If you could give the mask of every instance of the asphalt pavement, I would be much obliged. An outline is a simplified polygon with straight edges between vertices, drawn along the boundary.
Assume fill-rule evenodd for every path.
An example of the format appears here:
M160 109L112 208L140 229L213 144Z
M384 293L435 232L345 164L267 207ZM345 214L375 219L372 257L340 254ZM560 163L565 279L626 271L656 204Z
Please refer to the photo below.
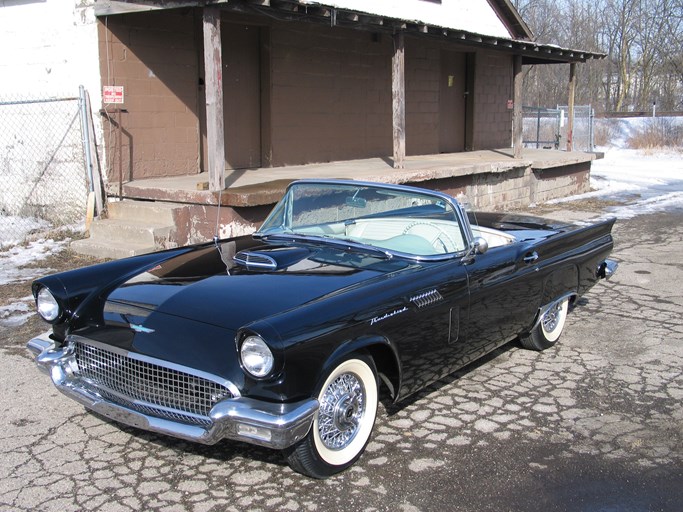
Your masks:
M442 380L403 404L382 404L371 442L360 461L345 473L321 482L294 473L274 451L226 441L214 446L201 446L124 427L86 412L82 407L58 393L23 350L27 335L7 329L0 333L0 414L0 510L23 511L224 511L265 510L430 511L566 511L605 512L683 511L683 211L679 209L616 222L614 257L621 265L612 280L598 284L573 308L558 345L542 353L526 351L513 341L473 366ZM592 212L565 211L551 215L588 218Z

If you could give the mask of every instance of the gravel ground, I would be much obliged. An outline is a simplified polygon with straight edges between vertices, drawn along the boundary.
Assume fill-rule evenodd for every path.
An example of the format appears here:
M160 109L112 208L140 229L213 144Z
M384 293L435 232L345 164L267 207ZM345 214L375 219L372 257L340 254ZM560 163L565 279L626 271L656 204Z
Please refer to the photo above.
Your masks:
M276 452L227 441L210 448L143 432L96 417L59 393L36 368L23 348L28 339L46 329L35 316L19 328L0 328L0 409L3 419L0 447L0 510L24 511L129 510L177 510L206 511L279 510L528 511L680 511L683 500L683 320L683 211L678 210L617 222L615 257L621 264L615 278L592 289L571 313L559 344L541 354L523 350L514 341L472 366L442 380L400 405L382 405L368 450L354 468L326 481L314 481L291 471ZM605 203L591 202L536 209L529 213L578 220L600 213ZM0 287L0 306L11 297L26 296L29 282ZM68 253L39 266L63 269L87 263Z

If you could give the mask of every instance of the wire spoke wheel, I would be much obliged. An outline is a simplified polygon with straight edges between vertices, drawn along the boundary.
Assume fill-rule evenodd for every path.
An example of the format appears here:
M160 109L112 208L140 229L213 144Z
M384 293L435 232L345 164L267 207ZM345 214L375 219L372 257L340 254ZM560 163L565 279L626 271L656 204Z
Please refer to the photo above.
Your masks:
M347 373L336 378L324 392L318 414L318 434L323 444L331 450L339 450L348 445L355 437L358 432L365 409L365 390L362 383L355 374Z
M351 466L362 454L370 438L376 416L378 404L378 385L375 367L371 358L359 354L338 364L329 374L319 390L318 395L319 408L308 435L290 450L287 459L292 468L304 474L317 478L324 478L337 473Z
M568 313L569 299L565 298L552 304L543 314L538 325L526 336L520 337L521 345L528 349L540 351L548 348L554 345L559 338L563 330Z

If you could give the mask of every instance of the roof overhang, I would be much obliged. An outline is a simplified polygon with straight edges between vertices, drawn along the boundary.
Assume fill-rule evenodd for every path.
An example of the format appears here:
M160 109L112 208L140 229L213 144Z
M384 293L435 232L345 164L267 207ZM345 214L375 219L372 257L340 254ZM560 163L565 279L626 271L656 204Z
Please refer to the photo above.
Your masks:
M419 22L365 13L326 5L322 3L301 2L297 0L95 0L94 6L97 17L147 11L181 8L209 7L214 6L228 11L267 16L287 21L303 21L370 31L395 33L402 32L407 35L438 38L463 46L484 48L516 55L521 55L523 64L545 64L583 62L592 59L601 59L607 56L601 53L565 48L554 45L536 43L525 39L512 39L488 36L462 30L457 30ZM530 32L520 17L516 14L520 24L516 31ZM508 0L489 0L496 4L506 4L511 8Z

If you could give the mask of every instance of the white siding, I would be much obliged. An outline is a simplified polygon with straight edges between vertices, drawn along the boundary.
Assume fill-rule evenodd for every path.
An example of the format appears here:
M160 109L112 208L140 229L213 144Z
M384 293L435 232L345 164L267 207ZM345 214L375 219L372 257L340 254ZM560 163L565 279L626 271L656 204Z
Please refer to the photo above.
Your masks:
M0 84L0 96L16 95L27 96L78 96L78 85L84 85L89 92L94 107L100 105L100 88L97 28L93 7L93 0L35 0L0 0Z
M441 27L461 30L494 37L510 38L511 35L494 10L486 0L337 0L300 0L313 5L322 4L372 14L420 22Z

